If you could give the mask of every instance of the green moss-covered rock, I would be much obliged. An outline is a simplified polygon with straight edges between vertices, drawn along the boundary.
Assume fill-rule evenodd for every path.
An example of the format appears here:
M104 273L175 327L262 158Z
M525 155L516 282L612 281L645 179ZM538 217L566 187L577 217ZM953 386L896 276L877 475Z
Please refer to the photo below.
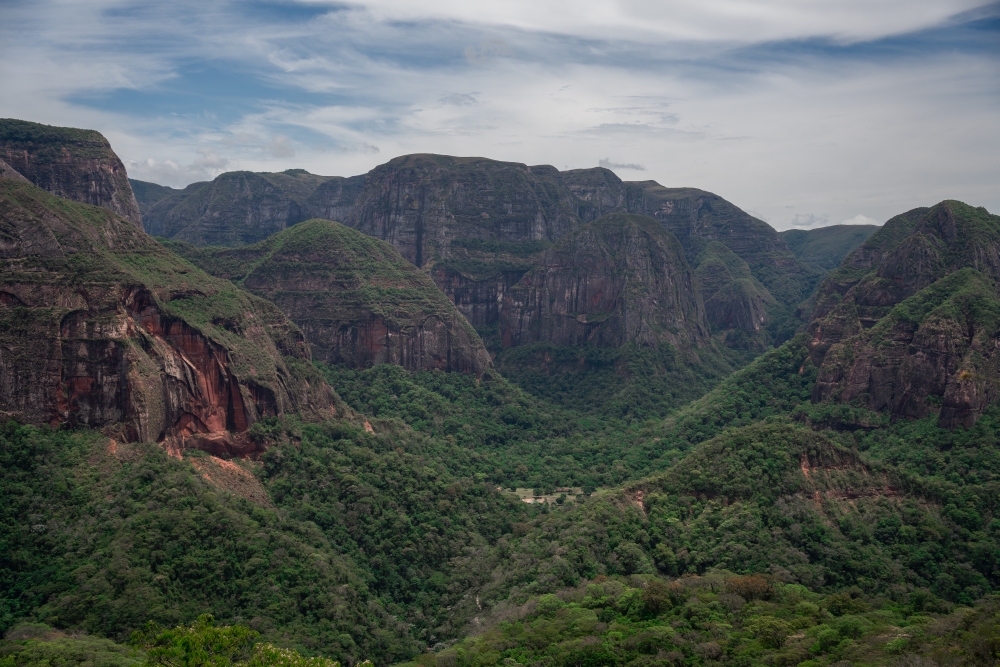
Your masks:
M479 336L430 278L401 257L392 246L333 221L316 219L298 224L255 245L236 249L202 249L170 241L170 246L213 274L224 277L273 302L303 329L317 359L362 368L381 363L393 363L412 370L436 369L480 374L492 364Z

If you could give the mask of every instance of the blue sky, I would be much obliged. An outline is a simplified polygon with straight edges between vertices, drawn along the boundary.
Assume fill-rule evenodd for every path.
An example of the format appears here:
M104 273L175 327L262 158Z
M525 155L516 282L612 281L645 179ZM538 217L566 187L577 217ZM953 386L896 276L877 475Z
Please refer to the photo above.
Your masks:
M125 2L116 0L0 1L0 116L100 130L109 138L133 177L179 187L232 169L275 170L298 167L322 174L354 175L407 152L471 155L565 168L608 166L625 179L710 189L781 229L884 219L911 208L953 197L1000 213L1000 4L965 0L724 0L677 1L511 0L505 2L366 0L359 2Z

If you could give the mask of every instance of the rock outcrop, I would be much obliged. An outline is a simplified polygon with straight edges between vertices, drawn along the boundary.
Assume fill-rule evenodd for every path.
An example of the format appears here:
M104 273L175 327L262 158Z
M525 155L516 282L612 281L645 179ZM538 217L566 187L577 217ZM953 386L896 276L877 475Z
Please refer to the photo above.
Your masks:
M765 222L753 217L717 195L693 188L667 188L653 181L628 182L628 207L630 212L648 215L659 221L680 240L691 263L713 241L723 244L748 265L753 275L779 303L793 307L810 295L820 275L799 262L779 234Z
M364 183L364 176L348 178L319 176L300 169L290 169L280 173L226 172L210 182L198 182L179 190L141 181L132 181L142 209L147 231L152 235L186 242L199 246L237 247L256 243L299 222L313 218L342 220L351 213Z
M298 224L255 245L229 250L202 250L189 245L173 243L169 246L214 275L228 279L277 305L303 330L316 358L331 363L342 363L358 369L389 362L414 371L434 369L479 374L491 366L491 359L477 333L429 277L404 260L392 246L332 221L316 219Z
M715 240L708 242L696 258L696 272L702 296L705 300L706 314L714 331L740 330L752 334L759 334L767 322L767 309L777 303L770 293L754 276L747 263L721 242Z
M129 182L125 168L105 137L96 131L57 127L13 119L0 119L0 158L33 184L61 197L105 208L124 218L141 230L143 225L139 207Z
M694 272L688 264L678 240L650 217L611 213L561 238L554 247L546 251L536 267L524 274L518 282L505 292L501 328L502 344L507 347L545 341L567 346L588 343L603 347L619 347L627 342L655 346L665 342L681 349L690 349L709 341L709 328Z
M815 401L834 400L890 412L895 417L922 417L938 412L941 426L971 425L988 404L996 399L1000 378L1000 297L996 282L1000 275L1000 217L956 201L945 201L929 209L916 209L894 218L850 255L821 285L809 327L812 361L821 368L813 395Z
M120 439L164 441L170 449L197 447L217 453L247 454L257 447L246 431L261 417L295 411L319 416L331 413L336 397L309 364L310 352L300 331L272 304L239 290L229 282L213 278L163 248L130 222L102 208L66 201L25 182L0 179L0 418L36 424L78 424L105 429Z

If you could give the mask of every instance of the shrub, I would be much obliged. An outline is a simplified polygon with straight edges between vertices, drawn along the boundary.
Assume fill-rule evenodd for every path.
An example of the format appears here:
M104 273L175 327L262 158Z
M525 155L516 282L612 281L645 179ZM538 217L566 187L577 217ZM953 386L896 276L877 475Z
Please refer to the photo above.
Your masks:
M773 595L774 591L771 581L765 576L758 574L734 577L727 579L726 586L729 591L742 597L746 600L767 600Z

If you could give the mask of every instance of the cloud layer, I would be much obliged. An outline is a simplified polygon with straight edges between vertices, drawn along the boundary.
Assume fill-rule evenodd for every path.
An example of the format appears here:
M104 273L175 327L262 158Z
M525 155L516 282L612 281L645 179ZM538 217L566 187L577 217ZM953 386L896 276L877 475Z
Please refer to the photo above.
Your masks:
M605 165L623 177L712 190L780 228L889 217L910 208L953 197L1000 212L1000 70L998 6L966 1L763 0L647 3L597 0L493 3L375 0L346 4L299 2L144 3L119 0L43 0L3 5L0 116L97 129L107 135L133 176L177 187L232 169L273 170L301 167L320 174L359 174L399 154L422 152L469 155L569 168Z

